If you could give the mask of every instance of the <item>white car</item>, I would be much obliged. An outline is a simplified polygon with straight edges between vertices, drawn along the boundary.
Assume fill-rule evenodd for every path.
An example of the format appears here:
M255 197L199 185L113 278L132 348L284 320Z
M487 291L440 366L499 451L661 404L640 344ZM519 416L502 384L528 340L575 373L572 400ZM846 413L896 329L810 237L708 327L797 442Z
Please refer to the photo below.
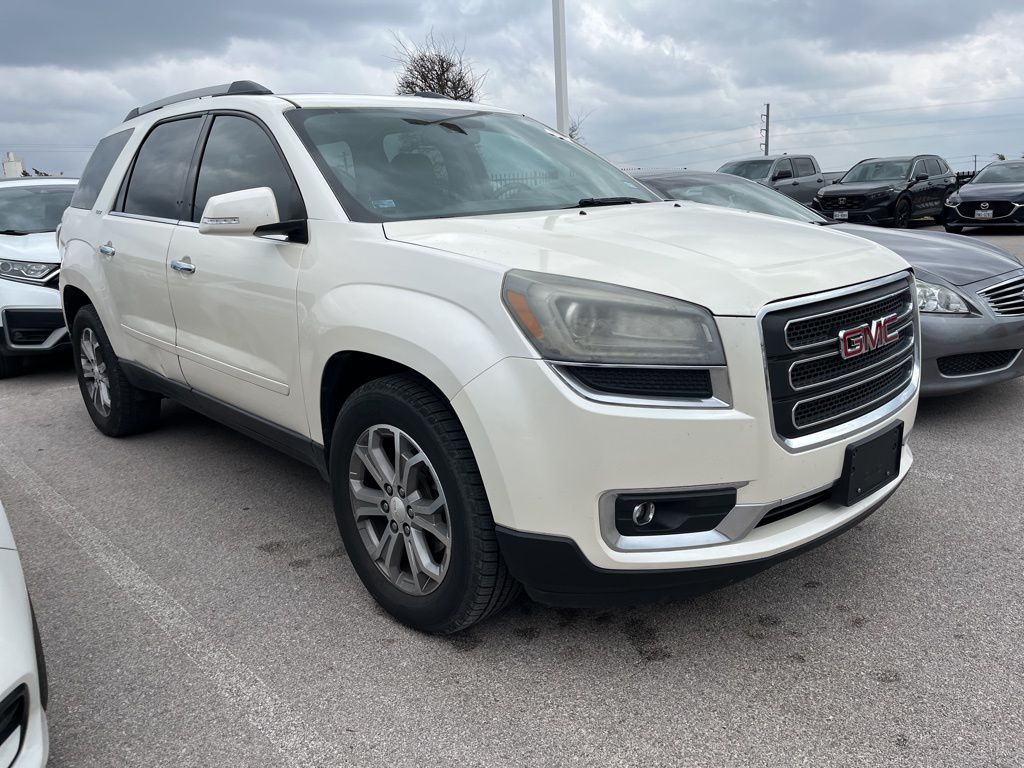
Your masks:
M48 735L46 714L47 684L45 663L15 543L3 507L0 503L0 768L37 768L46 764L48 752Z
M23 357L52 353L69 347L68 335L61 312L58 288L59 260L54 232L75 191L76 180L51 177L0 179L0 379L11 375L20 369Z
M913 461L906 440L914 424L920 377L915 288L908 265L889 250L862 239L779 219L660 200L648 189L562 135L528 118L501 109L436 98L274 94L256 83L238 82L138 107L98 145L63 222L61 291L86 408L98 429L116 437L156 426L162 397L175 398L319 468L331 482L337 521L354 568L377 600L398 619L425 631L451 633L507 605L522 583L533 596L553 604L702 589L757 571L855 525L897 489Z

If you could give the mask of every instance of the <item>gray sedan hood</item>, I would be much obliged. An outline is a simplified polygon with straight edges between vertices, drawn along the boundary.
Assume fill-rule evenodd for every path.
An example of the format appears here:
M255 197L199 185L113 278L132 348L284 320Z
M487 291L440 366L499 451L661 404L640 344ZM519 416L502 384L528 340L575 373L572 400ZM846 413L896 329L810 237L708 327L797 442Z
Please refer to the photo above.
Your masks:
M943 279L954 285L964 285L1019 269L1023 266L1013 255L996 246L970 237L936 232L921 232L887 229L849 224L833 225L837 229L869 240L890 249L911 264L917 272L925 271Z

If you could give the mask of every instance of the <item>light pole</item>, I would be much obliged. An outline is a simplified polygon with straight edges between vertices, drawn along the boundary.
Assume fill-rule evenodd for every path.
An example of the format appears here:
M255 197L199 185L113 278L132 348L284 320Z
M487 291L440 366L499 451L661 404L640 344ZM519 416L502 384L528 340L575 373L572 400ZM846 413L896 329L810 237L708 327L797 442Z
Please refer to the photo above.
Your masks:
M554 49L555 88L556 104L556 126L558 131L564 134L569 130L566 53L565 32L565 0L552 0Z

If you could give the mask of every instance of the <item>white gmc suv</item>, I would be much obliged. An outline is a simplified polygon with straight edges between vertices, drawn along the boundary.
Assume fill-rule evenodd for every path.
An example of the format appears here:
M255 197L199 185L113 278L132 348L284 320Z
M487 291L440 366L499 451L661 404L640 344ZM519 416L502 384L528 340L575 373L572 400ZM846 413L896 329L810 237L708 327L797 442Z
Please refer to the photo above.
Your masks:
M421 630L452 633L502 608L523 584L532 596L554 605L677 593L727 583L819 543L863 520L897 489L913 461L906 440L916 413L919 371L913 277L905 262L883 248L852 236L733 210L664 201L592 153L531 119L504 110L436 98L274 94L256 83L243 81L169 98L134 110L95 149L61 229L61 292L85 405L99 430L115 437L155 426L162 396L172 398L318 467L331 483L337 523L354 567L370 592L396 618Z

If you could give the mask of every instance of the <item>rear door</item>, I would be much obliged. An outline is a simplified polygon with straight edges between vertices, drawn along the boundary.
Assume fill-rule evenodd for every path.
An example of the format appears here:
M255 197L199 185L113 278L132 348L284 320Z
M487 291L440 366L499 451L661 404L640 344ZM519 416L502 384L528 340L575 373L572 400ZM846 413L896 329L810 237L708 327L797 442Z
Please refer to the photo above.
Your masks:
M126 345L125 357L177 381L183 381L175 350L175 325L167 289L166 258L172 235L181 216L185 198L186 181L204 120L203 116L185 116L156 124L143 141L123 182L113 210L107 214L103 230L107 238L99 247L104 269L116 306Z
M792 159L795 174L794 183L791 187L790 196L804 204L810 204L816 193L822 186L823 180L817 170L814 161L808 157L796 157Z
M299 434L308 436L308 423L300 384L296 290L304 244L269 237L201 234L197 227L209 197L245 189L268 187L274 191L281 220L304 219L306 215L299 190L279 147L258 119L239 113L214 113L195 174L195 192L184 221L174 231L167 256L169 295L177 325L176 342L181 368L190 387ZM184 263L191 271L179 270Z

